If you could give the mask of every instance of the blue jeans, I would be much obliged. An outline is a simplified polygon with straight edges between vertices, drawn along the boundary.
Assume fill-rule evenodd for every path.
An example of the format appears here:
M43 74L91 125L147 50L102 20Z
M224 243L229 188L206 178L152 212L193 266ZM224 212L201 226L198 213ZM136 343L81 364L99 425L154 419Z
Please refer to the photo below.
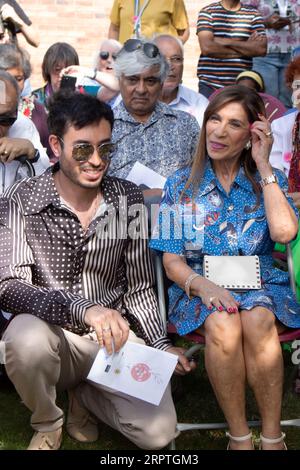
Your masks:
M290 108L292 107L291 98L291 92L285 84L285 69L291 59L291 53L281 53L270 53L263 57L253 57L253 70L258 72L262 75L265 85L265 92L279 99L286 107Z

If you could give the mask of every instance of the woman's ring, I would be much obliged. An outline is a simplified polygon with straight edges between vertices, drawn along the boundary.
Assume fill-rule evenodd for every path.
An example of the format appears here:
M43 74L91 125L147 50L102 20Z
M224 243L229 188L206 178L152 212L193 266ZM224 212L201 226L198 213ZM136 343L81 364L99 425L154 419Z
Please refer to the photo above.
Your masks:
M265 134L268 138L269 137L273 135L272 131L271 130L267 132L265 132Z
M211 303L216 299L215 295L214 297L210 297L209 300L210 304Z
M102 332L107 332L111 330L111 327L110 326L106 326L102 328Z

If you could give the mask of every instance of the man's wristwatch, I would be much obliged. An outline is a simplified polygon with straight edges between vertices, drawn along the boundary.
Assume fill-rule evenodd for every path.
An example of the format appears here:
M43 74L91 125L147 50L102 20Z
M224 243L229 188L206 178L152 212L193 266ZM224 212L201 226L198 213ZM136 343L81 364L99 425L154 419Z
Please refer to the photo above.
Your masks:
M278 183L278 179L276 175L273 172L273 174L260 180L260 184L261 188L263 188L267 185L273 183Z
M98 71L96 68L92 71L91 69L91 73L88 74L87 77L93 80L97 79L96 78L96 76Z

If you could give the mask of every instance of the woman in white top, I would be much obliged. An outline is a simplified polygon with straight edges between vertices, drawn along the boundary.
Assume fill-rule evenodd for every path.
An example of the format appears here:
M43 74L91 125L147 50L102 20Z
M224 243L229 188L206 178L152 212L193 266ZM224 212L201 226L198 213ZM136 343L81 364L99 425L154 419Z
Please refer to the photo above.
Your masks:
M300 56L297 56L288 66L286 72L286 77L287 85L291 87L293 92L292 98L295 109L290 113L272 122L272 128L274 141L270 157L270 161L271 165L284 171L288 177L289 181L289 191L297 207L300 208Z

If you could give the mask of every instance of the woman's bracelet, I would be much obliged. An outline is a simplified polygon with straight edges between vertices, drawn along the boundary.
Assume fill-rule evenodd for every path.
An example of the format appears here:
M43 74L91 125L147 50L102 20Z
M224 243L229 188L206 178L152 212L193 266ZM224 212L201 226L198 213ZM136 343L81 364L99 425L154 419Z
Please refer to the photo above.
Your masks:
M184 284L184 289L189 299L191 299L190 293L190 289L192 281L197 277L200 277L200 275L196 273L193 273L189 275Z

